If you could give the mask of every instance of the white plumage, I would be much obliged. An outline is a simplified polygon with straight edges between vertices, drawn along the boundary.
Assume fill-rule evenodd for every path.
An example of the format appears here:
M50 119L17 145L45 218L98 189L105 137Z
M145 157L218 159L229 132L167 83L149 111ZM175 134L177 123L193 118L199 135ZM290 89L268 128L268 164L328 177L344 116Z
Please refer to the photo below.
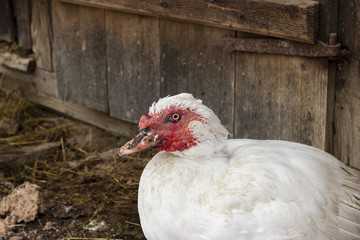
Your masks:
M228 133L215 114L200 101L195 99L188 93L161 99L150 107L149 113L140 120L141 133L121 149L121 155L129 154L152 146L162 150L147 165L141 177L139 189L138 205L142 229L148 240L227 240L313 239L360 239L360 225L358 172L347 167L328 153L306 145L286 141L227 139ZM173 121L172 117L174 113L182 116L180 120Z

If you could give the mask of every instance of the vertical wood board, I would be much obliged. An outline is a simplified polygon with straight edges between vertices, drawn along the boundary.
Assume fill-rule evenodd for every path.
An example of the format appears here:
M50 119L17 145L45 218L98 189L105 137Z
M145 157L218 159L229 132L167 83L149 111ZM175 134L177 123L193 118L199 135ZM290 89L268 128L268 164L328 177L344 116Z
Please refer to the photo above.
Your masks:
M52 57L53 45L52 47L53 41L52 28L51 23L49 3L48 0L37 0L32 2L32 12L31 14L32 18L31 25L32 47L35 54L36 61L37 67L49 71L53 71L53 61Z
M235 106L235 136L243 138L261 138L265 139L272 138L279 138L280 124L279 120L280 110L280 103L278 97L279 86L278 83L278 76L276 56L272 55L260 55L244 53L236 53L236 75Z
M308 144L325 150L326 107L327 101L327 60L284 56L276 55L265 55L245 53L237 53L237 57L235 107L235 135L240 138L271 139L277 139L288 140Z
M147 113L149 105L160 97L160 76L159 23L159 19L155 18L123 13L115 11L106 11L107 70L110 114L111 116L132 122L138 122L142 114Z
M1 0L0 3L0 39L5 40L11 42L15 40L15 28L13 10L12 4L12 0Z
M30 0L13 0L14 11L16 19L16 25L17 37L18 45L24 48L31 49L32 47L31 26L31 7Z
M294 60L294 64L293 68L298 72L300 83L300 107L299 116L301 121L300 136L300 142L325 150L327 146L326 134L328 123L327 115L328 95L328 59L317 59L299 58ZM290 67L287 71L292 71Z
M338 27L338 10L339 0L318 0L319 4L319 32L318 36L319 40L326 42L328 42L330 33L337 33Z
M319 22L319 32L318 36L319 40L324 42L328 42L329 40L330 33L338 33L338 14L339 0L319 0L319 11L320 15ZM334 103L335 95L334 91L336 71L336 61L329 61L328 82L327 121L327 126L325 138L326 142L326 150L331 153L333 153L333 132L334 110Z
M108 112L106 71L106 48L105 19L104 10L86 7L65 4L54 1L53 4L55 53L54 54L55 66L58 84L59 96L64 100L79 104L86 107L104 112Z
M349 48L350 54L347 59L338 63L338 70L336 78L335 93L335 115L334 119L335 123L335 128L333 150L335 156L344 162L356 168L360 169L360 12L359 14L360 6L359 1L352 0L342 1L340 0L339 19L339 25L340 41L344 47Z
M231 133L233 132L233 95L235 62L234 56L222 51L215 47L216 42L225 35L234 35L233 31L221 29L190 23L166 20L161 20L160 24L161 64L161 96L171 95L183 92L193 93L195 97L202 99L205 104L213 110Z

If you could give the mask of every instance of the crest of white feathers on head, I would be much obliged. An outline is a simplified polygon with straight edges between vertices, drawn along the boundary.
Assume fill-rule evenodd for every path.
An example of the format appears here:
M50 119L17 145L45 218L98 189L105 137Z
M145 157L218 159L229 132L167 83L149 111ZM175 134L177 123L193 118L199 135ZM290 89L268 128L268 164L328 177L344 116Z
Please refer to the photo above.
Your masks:
M153 103L149 110L149 114L152 115L162 114L163 111L169 109L171 106L175 108L182 109L189 109L200 116L202 120L200 121L193 121L188 125L191 130L198 143L197 145L183 152L193 150L190 152L199 151L198 147L202 147L213 148L210 150L214 150L216 144L220 141L226 140L229 134L227 130L221 123L219 119L213 111L203 104L200 99L195 99L192 94L186 93L182 93L177 95L164 97ZM203 152L206 149L202 149Z

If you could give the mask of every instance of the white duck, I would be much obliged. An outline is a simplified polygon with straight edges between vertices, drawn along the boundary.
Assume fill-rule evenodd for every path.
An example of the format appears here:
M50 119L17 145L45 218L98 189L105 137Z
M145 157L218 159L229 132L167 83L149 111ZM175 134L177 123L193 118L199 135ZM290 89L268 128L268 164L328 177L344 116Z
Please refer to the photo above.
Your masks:
M205 240L276 239L360 239L360 219L359 208L359 201L346 185L351 185L359 190L358 185L352 183L357 176L355 171L347 167L328 153L306 145L286 141L227 139L228 132L213 112L190 94L183 93L175 96L162 98L151 106L149 113L142 116L139 123L140 134L121 148L120 155L130 154L153 146L160 151L148 164L142 174L139 188L138 205L142 229L148 240Z

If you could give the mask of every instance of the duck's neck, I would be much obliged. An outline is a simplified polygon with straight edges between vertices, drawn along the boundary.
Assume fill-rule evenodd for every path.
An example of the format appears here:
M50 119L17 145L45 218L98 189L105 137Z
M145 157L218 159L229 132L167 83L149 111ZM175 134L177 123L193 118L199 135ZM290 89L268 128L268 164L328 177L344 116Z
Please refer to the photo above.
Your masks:
M214 142L215 141L202 142L185 150L172 152L175 156L192 161L202 162L204 161L209 162L214 161L219 158L222 158L221 153L221 149L223 148L225 140L221 140Z

